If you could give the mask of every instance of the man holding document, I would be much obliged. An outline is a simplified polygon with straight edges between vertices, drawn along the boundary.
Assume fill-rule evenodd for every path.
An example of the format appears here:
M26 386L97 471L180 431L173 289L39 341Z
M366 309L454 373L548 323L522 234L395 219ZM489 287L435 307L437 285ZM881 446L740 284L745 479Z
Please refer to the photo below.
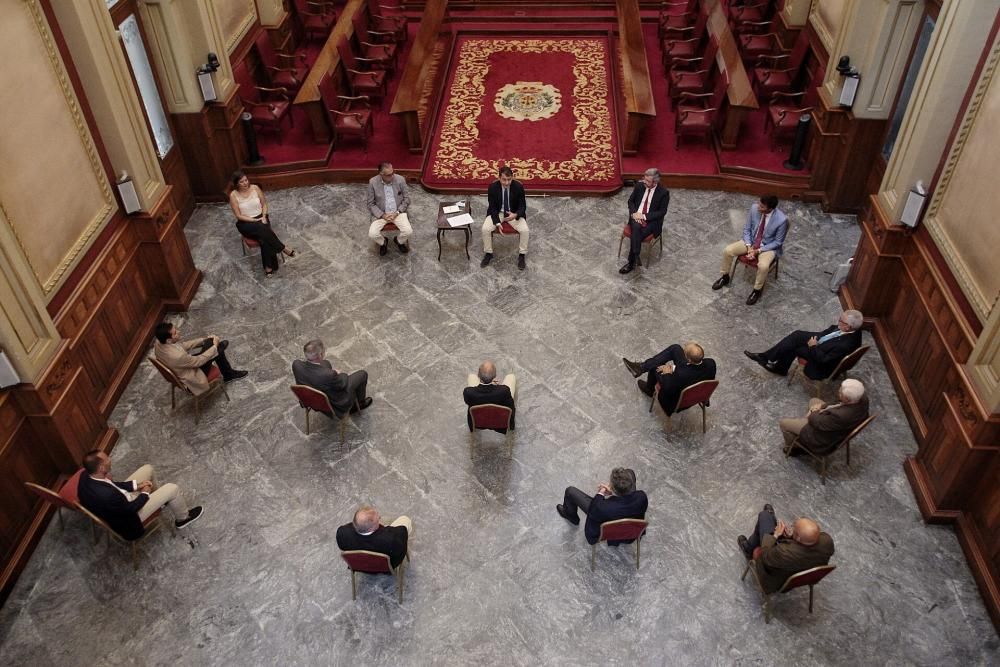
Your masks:
M498 180L491 184L488 190L488 216L481 227L484 250L484 256L481 262L481 267L486 267L493 258L492 235L495 232L502 234L513 231L519 234L519 243L518 268L522 270L526 268L526 253L528 245L529 231L526 221L526 205L525 192L521 183L513 179L513 172L509 167L505 166L499 168Z

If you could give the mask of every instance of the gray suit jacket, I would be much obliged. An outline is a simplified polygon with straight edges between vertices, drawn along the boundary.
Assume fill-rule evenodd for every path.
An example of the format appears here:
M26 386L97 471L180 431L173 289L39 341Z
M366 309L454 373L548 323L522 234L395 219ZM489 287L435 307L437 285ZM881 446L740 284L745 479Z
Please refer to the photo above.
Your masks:
M369 180L367 196L367 206L373 218L381 218L385 212L386 201L383 183L380 174ZM394 173L391 186L396 200L396 211L400 213L406 212L409 204L408 188L405 179Z
M318 363L312 363L302 360L293 361L292 368L294 377L297 384L304 384L324 392L328 397L333 408L338 417L348 412L352 406L353 398L347 391L349 374L335 371L329 360L324 359Z

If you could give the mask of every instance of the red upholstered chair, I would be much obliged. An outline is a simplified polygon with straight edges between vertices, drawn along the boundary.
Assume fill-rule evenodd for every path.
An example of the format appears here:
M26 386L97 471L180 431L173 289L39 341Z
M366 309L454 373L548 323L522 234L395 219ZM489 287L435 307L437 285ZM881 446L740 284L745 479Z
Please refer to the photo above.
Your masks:
M287 118L290 126L294 126L294 122L291 112L291 99L287 89L256 86L251 76L245 61L233 67L234 80L237 84L240 98L246 110L250 113L253 124L260 129L274 130L278 136L280 144L282 140L282 123Z
M341 64L345 70L345 76L353 96L366 96L380 105L387 92L387 73L383 71L361 71L358 67L358 63L345 37L337 43L337 50L341 59Z
M305 53L289 54L278 51L273 47L267 31L263 30L255 41L255 48L268 78L269 85L273 88L285 88L291 94L297 93L309 71Z
M771 150L775 150L779 140L794 137L797 131L800 116L812 112L816 96L815 89L811 87L809 91L794 93L773 92L764 123L764 131L770 133ZM804 106L802 102L803 98L808 100ZM792 102L798 100L797 104Z
M138 570L138 546L159 529L163 522L159 520L163 518L170 526L172 533L176 533L174 523L163 516L162 510L158 510L146 519L143 523L144 533L135 540L127 540L114 531L106 522L78 503L77 509L91 520L92 524L103 529L107 535L109 547L112 539L130 549L134 569ZM95 538L95 544L99 538Z
M252 238L241 235L241 248L243 256L246 256L249 252L259 248L260 246L259 242ZM284 253L279 253L282 263L286 262Z
M689 59L674 59L669 72L668 79L670 90L671 108L675 110L680 96L685 93L697 94L708 93L713 74L716 70L715 59L719 47L718 42L713 35L708 41L705 48L700 57Z
M814 453L801 444L797 436L791 445L784 449L786 457L789 456L794 449L800 449L812 458L820 463L821 483L825 485L827 465L828 460L841 448L845 448L846 452L846 464L850 467L850 442L856 437L872 422L876 415L872 414L848 434L835 448L825 455L819 455Z
M154 357L148 357L151 363L171 385L171 407L173 411L176 407L175 391L179 389L193 398L195 413L195 425L200 422L200 402L221 388L228 402L230 400L219 370L214 364L207 376L210 387L207 391L199 395L194 395L179 378L175 375L171 369Z
M836 565L824 565L799 572L789 577L777 592L778 594L786 593L795 588L809 586L809 614L813 613L813 587L828 574L836 569ZM762 550L759 546L754 552L752 559L748 561L740 580L745 580L747 572L752 572L754 581L762 597L762 602L765 618L765 623L769 623L771 611L769 604L769 594L765 592L759 578L757 567Z
M707 431L706 409L710 403L710 399L719 384L719 379L705 380L689 386L683 390L678 398L677 405L674 410L674 415L697 404L701 408L703 420L703 434ZM657 402L661 386L658 381L648 410L652 412L654 406ZM671 424L671 416L667 414L668 428Z
M773 22L763 22L759 24L748 24L749 27L758 28L755 32L745 32L737 38L741 59L746 63L756 62L760 57L780 53L782 49L777 33L772 31L761 32L761 30L770 30L773 26Z
M472 424L470 431L470 454L474 450L477 443L477 431L487 429L506 429L505 440L508 447L508 456L512 456L514 429L510 427L513 411L510 407L494 404L485 404L470 407L469 412L471 416Z
M408 554L396 569L392 567L390 557L386 554L363 550L354 550L352 551L343 551L341 554L351 572L352 592L352 600L356 600L356 573L377 574L389 574L395 576L397 585L399 604L403 601L405 567L409 560Z
M738 35L747 31L747 25L750 25L762 23L770 17L773 5L772 0L758 0L756 1L737 4L732 2L728 9L729 24L733 33Z
M658 39L663 40L672 31L689 27L696 21L696 14L698 10L698 0L683 0L675 2L664 2L661 6L658 18Z
M500 232L495 228L491 233L494 240L496 236L502 232L502 236L516 235L518 238L520 234L510 223L506 222L502 222L499 227Z
M657 235L650 235L643 239L642 246L651 250L652 246L658 242L659 246L659 256L662 257L663 248L662 239L662 234ZM631 239L632 229L630 223L625 223L620 239L618 253L618 257L621 257L624 241L626 238Z
M850 353L843 358L841 360L830 375L820 380L813 380L816 397L821 396L824 385L832 383L844 375L853 368L870 348L870 345L863 345ZM801 368L804 369L808 362L807 359L799 357L796 364L792 366L788 379L789 385ZM803 377L807 377L803 372Z
M327 111L328 120L331 127L335 147L343 138L358 137L362 140L366 153L368 136L373 134L373 117L367 96L349 96L339 95L333 84L333 78L330 74L320 80L319 89L324 107Z
M390 40L393 33L379 33L370 31L368 12L359 11L354 14L352 21L354 28L353 36L356 53L360 53L357 59L361 64L371 69L394 70L398 63L398 45ZM374 42L381 36L383 38L381 43Z
M752 269L755 273L759 264L756 257L751 259L744 255L740 255L734 260L730 274L731 276L736 268L737 264L743 265L746 271ZM768 270L769 275L773 272L775 281L779 275L779 270L781 257L775 256ZM790 233L792 228L792 221L788 218L786 238L787 240L787 233Z
M58 492L35 483L25 482L26 487L34 494L50 504L56 507L56 512L59 522L60 528L64 530L64 520L62 514L63 509L78 511L78 504L79 500L76 491L82 469L66 481Z
M808 51L808 31L803 30L796 41L791 52L787 54L761 56L752 70L755 90L759 101L769 101L775 92L792 92Z
M679 148L680 137L695 135L704 137L710 149L718 115L726 94L729 80L727 75L721 73L716 76L713 92L709 93L684 93L679 96L675 118L675 148Z
M373 2L369 0L365 5L364 11L368 13L368 20L369 34L377 41L390 41L401 44L407 40L407 20L405 16L399 15L391 15L387 13L398 8L384 5L375 6Z
M328 37L337 20L336 10L333 2L317 0L295 0L295 14L299 27L306 39L314 37L319 41L325 41Z
M639 569L640 559L640 547L641 539L648 525L648 521L641 519L627 518L601 523L598 542L592 545L591 569L594 570L596 556L597 544L601 542L614 541L634 540L636 561L636 568Z
M694 25L686 28L672 29L661 40L662 63L665 72L668 72L674 59L681 58L692 58L697 56L705 31L707 20L707 14L703 8L698 13L696 21Z
M310 386L297 384L290 387L292 392L298 400L300 405L305 411L306 436L310 435L310 423L309 416L311 411L317 411L338 422L342 446L346 441L346 425L349 418L349 412L339 417L330 403L327 394ZM355 399L355 409L360 410L360 407Z

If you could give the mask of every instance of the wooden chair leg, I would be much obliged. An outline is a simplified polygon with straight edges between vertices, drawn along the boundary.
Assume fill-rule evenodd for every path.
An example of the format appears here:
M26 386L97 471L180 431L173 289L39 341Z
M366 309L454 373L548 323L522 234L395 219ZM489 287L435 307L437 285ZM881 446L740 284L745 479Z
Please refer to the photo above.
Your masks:
M622 251L623 244L625 237L624 233L621 234L620 241L618 251L618 258L620 258Z
M508 451L508 458L512 458L513 446L513 430L508 430L506 436Z
M90 524L92 533L93 541L94 545L96 546L99 540L99 536L96 530L95 524L92 521Z
M63 517L62 512L62 507L56 507L56 513L58 517L60 528L61 530L65 530Z
M763 607L765 619L765 623L768 624L770 623L770 610L768 602L768 598L767 594L763 594Z
M175 392L175 388L172 384L170 388L171 392L171 406L172 410L175 410L176 408Z
M134 570L138 570L139 565L138 560L138 548L136 542L132 542L131 546L133 566Z
M220 385L221 387L224 395L227 401L228 402L232 401L231 400L228 394L225 383L224 382Z
M793 380L798 372L799 368L799 363L798 365L797 360L793 365L791 370L788 375L787 385L791 385Z
M403 600L404 586L404 566L402 562L397 569L398 598L399 604L402 604Z
M746 565L741 576L741 581L744 581L746 576L749 571L751 567L753 562L752 560L748 560Z
M659 254L658 256L662 258L663 246L663 237L662 232L658 238L659 242Z
M344 415L344 417L340 419L339 429L341 438L341 445L343 446L346 442L346 425L347 415Z
M200 420L200 401L198 397L194 397L195 420L195 424L198 425Z
M846 461L848 468L850 465L850 441L849 441L845 444L846 454Z
M310 409L305 407L305 417L306 435L309 436L310 434L310 422L309 417Z
M707 432L707 424L706 409L704 404L700 404L701 409L703 418L703 434Z
M825 485L826 475L827 457L822 457L821 462L821 481L823 485Z
M352 600L356 600L356 573L352 568L351 573L352 595Z

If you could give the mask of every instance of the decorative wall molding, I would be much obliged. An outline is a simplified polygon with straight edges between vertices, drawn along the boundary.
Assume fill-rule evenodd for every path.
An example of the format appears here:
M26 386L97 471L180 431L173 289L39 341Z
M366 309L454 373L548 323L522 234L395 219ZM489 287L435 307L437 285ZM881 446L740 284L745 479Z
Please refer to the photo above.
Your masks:
M240 42L246 35L257 19L257 9L254 0L242 0L245 13L230 34L226 36L226 53L230 55ZM237 0L229 0L234 3Z

